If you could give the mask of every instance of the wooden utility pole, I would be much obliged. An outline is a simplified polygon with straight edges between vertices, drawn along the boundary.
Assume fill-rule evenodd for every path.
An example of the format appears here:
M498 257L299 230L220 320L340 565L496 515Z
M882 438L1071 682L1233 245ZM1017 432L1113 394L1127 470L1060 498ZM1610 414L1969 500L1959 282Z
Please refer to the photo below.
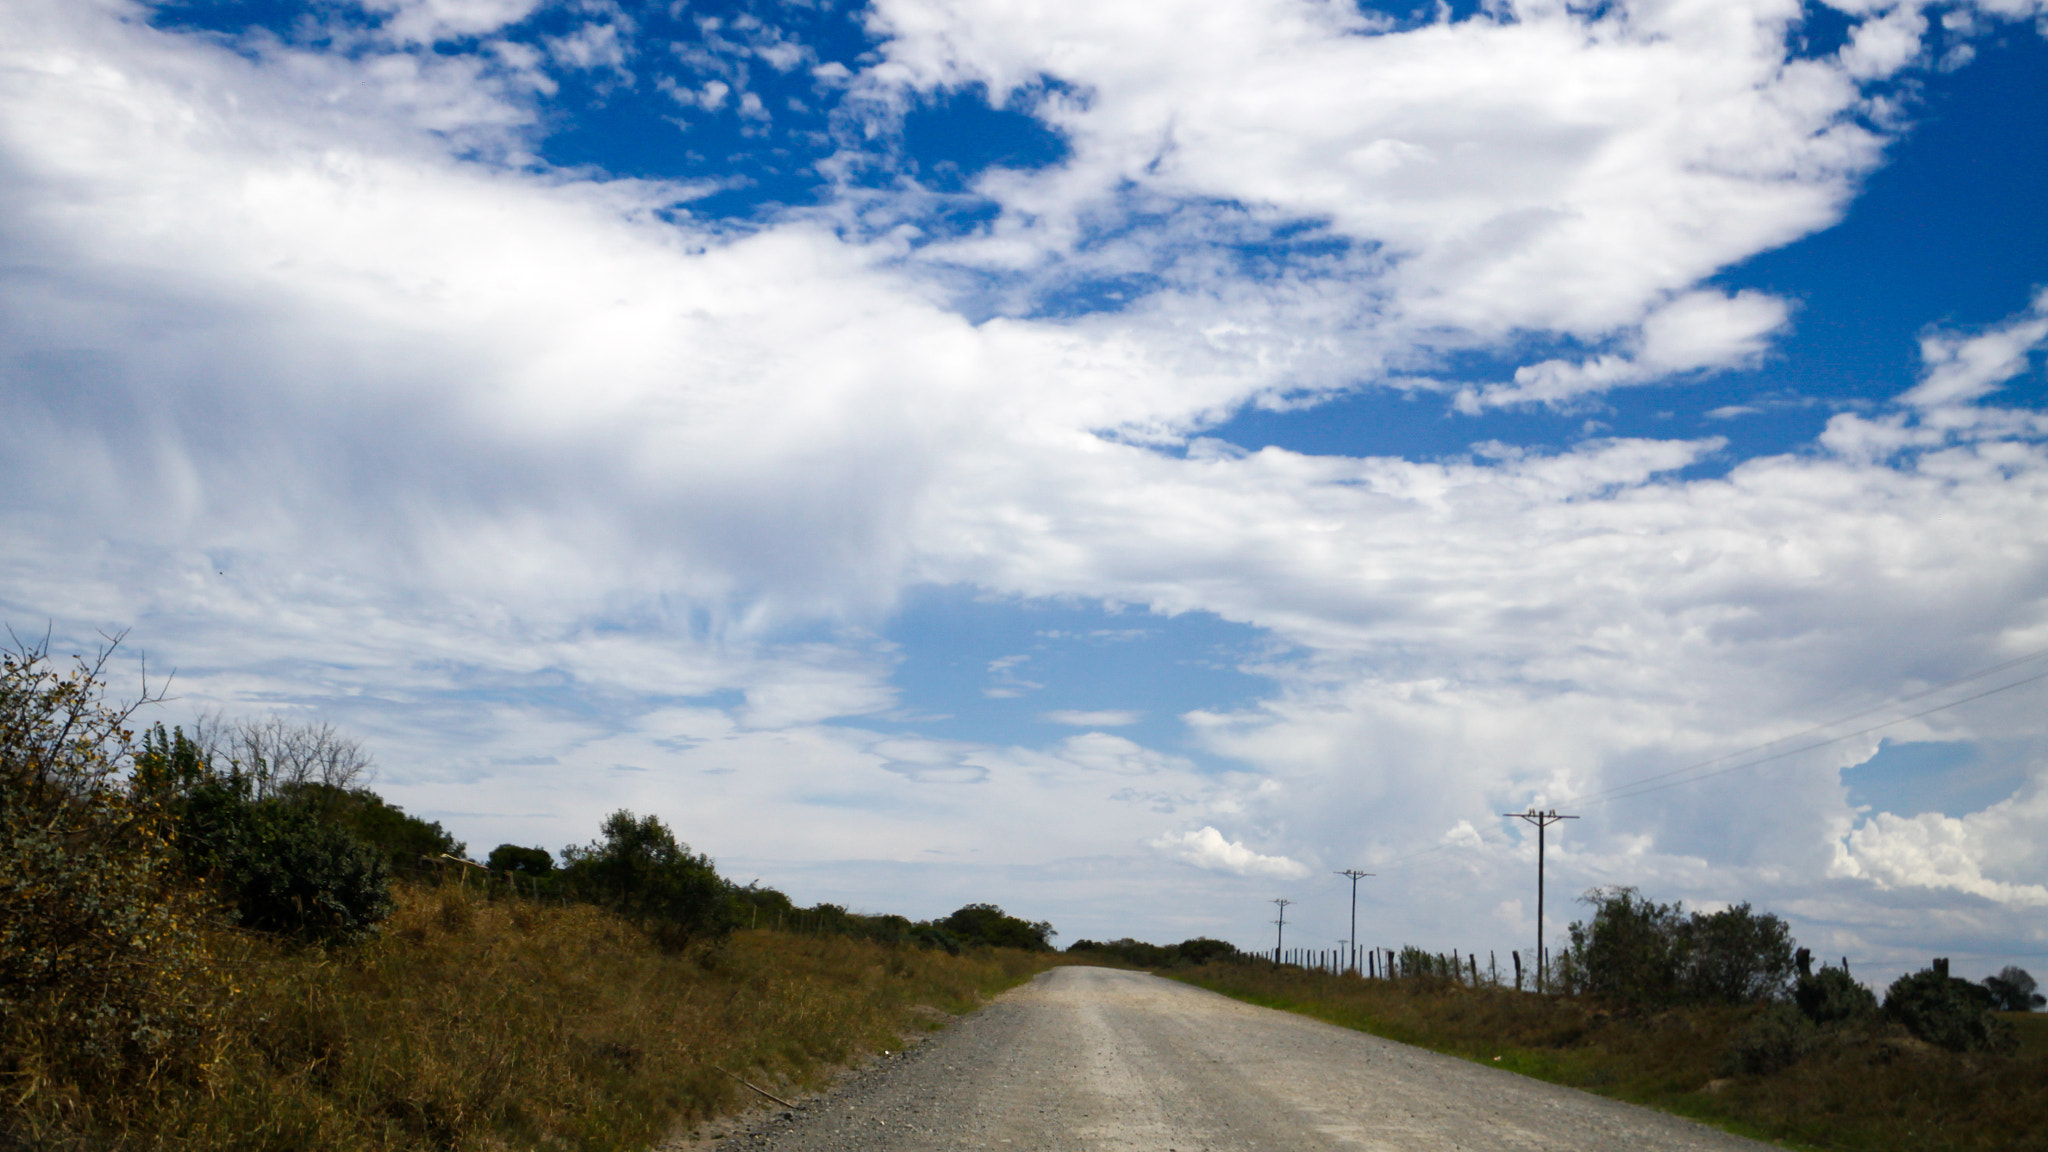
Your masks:
M1350 937L1346 942L1348 946L1349 966L1356 972L1357 941L1356 918L1356 901L1357 883L1360 878L1375 875L1350 868L1334 873L1351 879Z
M1503 816L1523 819L1536 826L1539 834L1539 860L1537 926L1538 927L1536 984L1539 994L1545 991L1546 964L1544 946L1544 889L1545 831L1550 824L1563 820L1580 818L1576 815L1559 815L1555 809L1540 812L1532 807L1524 813L1502 813Z
M1279 907L1279 916L1276 922L1278 926L1278 932L1276 936L1276 949L1275 958L1276 966L1282 962L1284 942L1284 923L1285 907L1294 902L1284 898L1276 898L1271 901Z

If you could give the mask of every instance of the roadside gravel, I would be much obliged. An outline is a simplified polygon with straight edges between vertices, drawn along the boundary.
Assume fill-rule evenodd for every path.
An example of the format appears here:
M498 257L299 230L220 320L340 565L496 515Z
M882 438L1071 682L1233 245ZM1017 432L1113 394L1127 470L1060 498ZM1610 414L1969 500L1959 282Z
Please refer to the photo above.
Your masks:
M930 1152L971 1149L1095 1152L1294 1152L1306 1149L1523 1149L1565 1152L1752 1152L1770 1147L1659 1113L1241 1002L1143 973L1065 966L1049 971L925 1042L864 1067L797 1109L761 1113L715 1145L718 1152Z

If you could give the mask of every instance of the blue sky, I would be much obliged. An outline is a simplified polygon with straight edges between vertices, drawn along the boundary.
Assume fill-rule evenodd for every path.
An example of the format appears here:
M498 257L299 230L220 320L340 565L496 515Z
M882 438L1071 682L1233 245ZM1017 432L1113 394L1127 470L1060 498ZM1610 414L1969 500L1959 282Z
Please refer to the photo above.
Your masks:
M0 511L0 617L78 646L118 629L180 686L167 720L204 710L328 719L366 741L388 794L471 843L576 843L613 807L657 812L730 871L813 899L926 916L989 899L1080 936L1264 938L1274 895L1313 938L1341 935L1348 865L1380 873L1363 892L1379 943L1504 950L1533 940L1532 845L1509 809L1583 806L1550 858L1554 900L1606 883L1706 905L1745 899L1792 917L1801 940L1877 974L1951 954L1965 970L2048 956L2048 769L2048 541L2043 349L2048 342L2048 14L2036 0L1662 0L1362 5L1306 0L623 3L612 0L0 1L0 416L12 433Z

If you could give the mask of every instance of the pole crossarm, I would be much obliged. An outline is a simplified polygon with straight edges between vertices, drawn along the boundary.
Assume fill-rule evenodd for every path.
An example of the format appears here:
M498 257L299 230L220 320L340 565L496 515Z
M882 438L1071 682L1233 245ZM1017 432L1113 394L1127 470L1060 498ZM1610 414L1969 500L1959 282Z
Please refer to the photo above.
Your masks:
M1522 819L1534 825L1539 833L1538 899L1537 920L1538 937L1536 954L1537 968L1537 989L1540 994L1546 988L1546 961L1544 947L1544 895L1546 831L1550 825L1564 820L1581 818L1576 815L1561 815L1554 809L1540 811L1532 806L1528 811L1517 813L1501 813L1502 816Z

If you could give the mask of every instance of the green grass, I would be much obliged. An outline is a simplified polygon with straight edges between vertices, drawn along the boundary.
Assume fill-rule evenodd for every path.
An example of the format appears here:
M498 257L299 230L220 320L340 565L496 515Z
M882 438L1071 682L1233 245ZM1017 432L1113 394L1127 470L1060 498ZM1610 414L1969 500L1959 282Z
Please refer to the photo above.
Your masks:
M1750 1008L1704 1008L1646 1012L1615 1011L1587 1001L1436 982L1367 980L1264 965L1218 965L1164 973L1239 999L1294 1012L1523 1074L1680 1114L1732 1132L1800 1148L1878 1152L1977 1152L2048 1149L2048 1016L2014 1014L2022 1045L2010 1056L1954 1055L1879 1028L1837 1035L1798 1063L1772 1076L1737 1076L1730 1071L1725 1054L1758 1010Z

